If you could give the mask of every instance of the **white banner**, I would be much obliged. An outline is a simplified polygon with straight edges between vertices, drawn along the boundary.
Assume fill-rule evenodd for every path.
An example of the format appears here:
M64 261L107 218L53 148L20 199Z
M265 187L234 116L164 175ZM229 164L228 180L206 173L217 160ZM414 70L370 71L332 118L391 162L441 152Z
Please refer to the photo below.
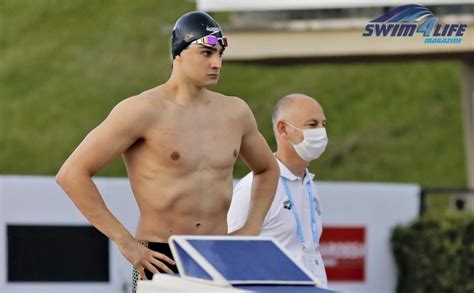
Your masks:
M398 224L406 224L417 217L419 204L419 189L418 185L349 183L337 182L316 182L321 201L324 229L321 247L329 274L329 285L331 289L347 292L395 292L396 282L396 268L391 252L389 240L393 227ZM7 282L7 262L8 258L6 232L7 225L88 225L87 221L78 211L72 202L57 185L52 177L26 176L0 176L0 293L25 292L46 292L50 293L61 292L124 292L124 288L130 288L131 278L131 266L123 257L114 244L110 243L110 281L106 283L86 283L82 282L54 283L43 282L39 283ZM116 217L133 233L138 219L138 209L126 178L94 178L109 208ZM331 280L331 276L339 280Z

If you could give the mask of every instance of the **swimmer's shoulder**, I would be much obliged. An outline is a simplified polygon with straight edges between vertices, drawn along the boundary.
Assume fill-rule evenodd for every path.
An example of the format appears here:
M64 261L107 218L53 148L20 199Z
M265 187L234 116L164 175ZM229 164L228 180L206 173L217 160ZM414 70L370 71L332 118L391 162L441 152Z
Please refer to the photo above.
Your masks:
M138 94L127 98L121 101L117 106L126 107L133 111L137 111L143 113L141 114L153 113L156 115L159 110L163 108L165 104L163 103L165 99L166 94L162 86L160 86L150 89Z
M159 115L165 106L164 99L164 95L162 90L158 87L157 87L127 98L126 98L117 104L112 111L112 113L117 112L129 121L140 119L143 123L149 122L153 122Z

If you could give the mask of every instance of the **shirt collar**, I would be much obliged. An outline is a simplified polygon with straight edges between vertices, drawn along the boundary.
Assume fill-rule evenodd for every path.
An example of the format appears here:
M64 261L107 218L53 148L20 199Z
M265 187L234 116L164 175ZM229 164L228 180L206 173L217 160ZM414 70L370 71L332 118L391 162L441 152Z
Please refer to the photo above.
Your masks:
M286 178L291 181L297 180L300 178L299 177L293 174L279 159L275 156L280 168L280 176L282 176ZM315 175L312 173L307 169L305 171L305 176L303 181L306 183L308 179L313 180L313 179Z

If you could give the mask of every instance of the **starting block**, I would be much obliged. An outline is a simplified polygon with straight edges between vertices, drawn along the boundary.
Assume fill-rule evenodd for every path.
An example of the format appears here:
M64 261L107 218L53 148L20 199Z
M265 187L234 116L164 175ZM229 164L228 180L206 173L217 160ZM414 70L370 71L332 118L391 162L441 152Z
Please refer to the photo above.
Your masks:
M151 281L142 280L138 281L137 293L174 292L265 292L326 293L335 291L319 288L320 282L306 269L292 260L284 248L272 238L268 238L253 236L173 236L168 240L179 272L179 276L164 274L155 274Z

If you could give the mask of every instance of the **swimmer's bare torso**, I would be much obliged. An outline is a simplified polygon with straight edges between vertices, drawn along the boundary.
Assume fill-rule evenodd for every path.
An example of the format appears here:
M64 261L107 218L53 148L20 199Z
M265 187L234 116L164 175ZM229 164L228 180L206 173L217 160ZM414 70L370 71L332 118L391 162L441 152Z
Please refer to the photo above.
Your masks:
M140 218L136 233L136 239L158 242L167 242L170 235L177 234L194 234L221 235L227 233L226 216L232 193L232 172L234 163L239 153L241 142L245 129L246 110L245 105L240 99L207 91L208 94L194 104L183 105L172 98L165 88L159 87L127 100L128 107L136 107L140 113L141 121L137 124L139 137L123 154L132 188L140 210Z

